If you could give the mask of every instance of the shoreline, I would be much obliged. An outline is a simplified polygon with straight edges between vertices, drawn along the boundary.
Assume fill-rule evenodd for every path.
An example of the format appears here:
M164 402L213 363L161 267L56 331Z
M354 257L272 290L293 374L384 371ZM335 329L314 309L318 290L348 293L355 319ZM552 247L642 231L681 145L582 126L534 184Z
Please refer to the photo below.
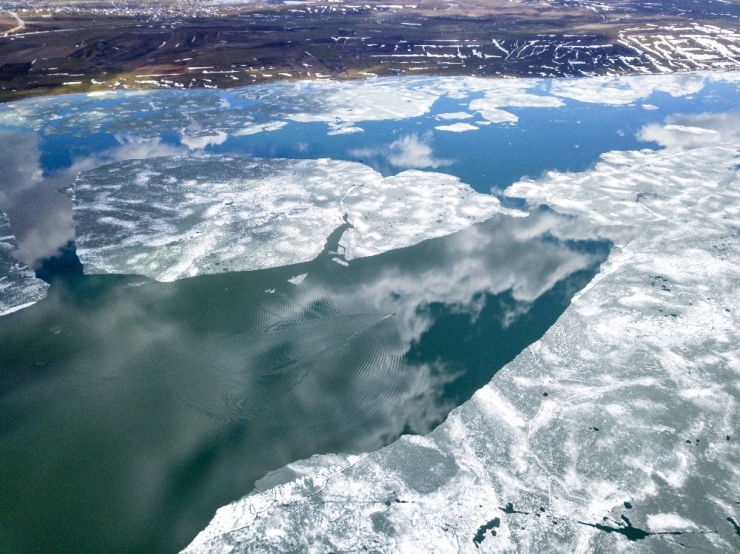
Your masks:
M18 2L1 4L0 31L0 103L41 96L113 90L145 90L163 88L229 88L289 80L348 80L399 75L554 78L632 75L740 69L740 6L728 6L725 13L711 12L700 6L693 12L669 1L658 11L639 3L605 8L600 4L576 7L556 3L536 7L522 2L473 2L463 10L436 0L412 5L370 2L361 6L340 3L202 5L190 14L186 5L155 6L141 2L133 7L104 9L87 3L20 8ZM26 24L21 33L14 33L18 24L13 12Z

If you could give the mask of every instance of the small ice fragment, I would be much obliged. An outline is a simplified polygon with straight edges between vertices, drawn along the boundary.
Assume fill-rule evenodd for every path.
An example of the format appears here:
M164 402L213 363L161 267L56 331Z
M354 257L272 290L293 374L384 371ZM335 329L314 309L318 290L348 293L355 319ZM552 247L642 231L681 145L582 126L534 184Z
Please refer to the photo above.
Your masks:
M289 282L296 285L300 284L307 276L307 272L290 278L288 281Z

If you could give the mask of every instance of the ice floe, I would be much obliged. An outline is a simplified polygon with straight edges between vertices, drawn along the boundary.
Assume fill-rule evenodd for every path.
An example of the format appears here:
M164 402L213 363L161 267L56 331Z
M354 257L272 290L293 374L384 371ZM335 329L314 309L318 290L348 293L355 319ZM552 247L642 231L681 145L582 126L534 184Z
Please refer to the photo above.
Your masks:
M478 130L480 128L469 123L461 122L457 122L452 124L436 126L435 129L440 131L457 132L461 132Z
M201 274L273 267L310 260L320 253L329 234L342 224L345 213L353 227L340 240L346 260L372 255L457 231L503 210L495 197L476 192L456 178L445 174L409 170L387 178L363 164L325 159L313 160L261 159L230 156L170 157L114 163L79 175L74 188L74 215L77 238L77 251L87 273L113 273L140 274L164 281Z
M513 185L506 193L595 223L616 245L599 275L539 341L531 345L427 437L406 436L388 447L364 456L316 456L273 473L254 493L219 510L211 523L183 552L241 552L255 549L279 551L490 552L661 552L684 548L736 553L740 464L738 437L740 389L740 267L737 262L740 251L740 149L737 142L722 142L680 150L610 152L592 169L582 173L551 173Z
M274 111L285 112L286 119L302 122L325 122L329 123L390 120L421 116L428 112L441 94L430 87L415 86L417 83L399 87L396 81L385 79L374 79L358 83L346 83L333 81L311 82L299 82L292 85L272 88L266 93L261 91L256 93L249 89L244 89L240 96L250 99L257 99L266 104L274 106ZM286 106L292 105L293 109L287 111ZM290 98L290 102L285 102L285 98Z
M33 304L44 297L48 288L47 284L35 277L33 271L13 258L12 253L16 248L15 238L12 234L10 224L6 215L0 211L0 317Z

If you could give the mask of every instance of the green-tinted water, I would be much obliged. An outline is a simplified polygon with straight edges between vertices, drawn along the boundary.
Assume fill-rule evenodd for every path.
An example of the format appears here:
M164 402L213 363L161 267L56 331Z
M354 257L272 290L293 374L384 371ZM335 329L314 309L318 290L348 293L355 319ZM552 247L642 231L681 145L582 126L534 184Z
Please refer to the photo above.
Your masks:
M522 349L541 336L566 307L572 294L591 279L609 248L604 242L558 242L550 234L564 219L545 211L523 218L497 217L457 234L342 265L333 261L342 227L330 237L324 254L309 263L258 271L206 276L162 284L134 276L87 276L54 284L48 297L31 308L4 317L0 329L0 543L7 552L175 552L186 545L222 504L248 493L264 473L316 453L365 451L384 446L404 432L427 433Z

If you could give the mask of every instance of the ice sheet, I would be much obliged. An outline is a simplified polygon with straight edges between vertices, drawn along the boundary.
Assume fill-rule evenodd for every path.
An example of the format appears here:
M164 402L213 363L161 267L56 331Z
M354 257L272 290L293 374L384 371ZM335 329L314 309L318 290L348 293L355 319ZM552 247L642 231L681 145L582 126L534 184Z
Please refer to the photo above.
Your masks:
M501 371L467 403L451 413L447 421L426 437L406 436L389 447L365 456L319 456L289 466L271 475L255 493L219 510L211 523L184 552L224 553L253 551L518 552L665 552L695 548L703 551L737 552L740 540L736 532L740 483L740 449L738 436L740 388L740 267L737 262L740 251L740 149L736 143L719 143L690 149L607 153L596 167L581 174L549 173L538 180L517 182L506 194L549 205L597 224L617 244L600 274L547 333Z
M346 261L414 244L426 239L451 233L503 211L495 197L476 192L456 178L445 174L410 170L386 178L363 164L325 159L313 160L258 159L229 156L207 157L172 157L120 162L84 173L75 181L74 212L77 237L77 251L87 273L121 273L145 275L163 281L202 274L273 267L310 260L320 253L329 234L343 223L344 214L353 226L340 239Z
M21 264L13 258L12 253L16 248L16 242L11 230L10 224L6 215L0 211L0 316L8 314L35 303L46 295L48 285L34 276L34 272L29 268Z

